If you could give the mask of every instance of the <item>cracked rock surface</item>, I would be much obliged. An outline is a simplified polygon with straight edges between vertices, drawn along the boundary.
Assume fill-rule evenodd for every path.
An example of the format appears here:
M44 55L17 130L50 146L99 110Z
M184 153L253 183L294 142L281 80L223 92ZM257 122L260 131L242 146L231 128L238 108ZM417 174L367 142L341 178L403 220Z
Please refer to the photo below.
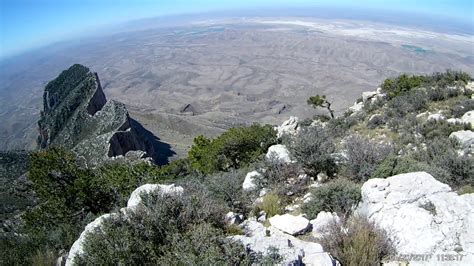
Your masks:
M362 201L357 209L358 213L364 214L388 231L396 246L398 253L403 254L433 254L432 261L422 262L414 262L410 265L438 265L446 265L438 261L436 255L441 254L457 254L464 255L462 263L466 265L474 265L474 207L474 194L459 195L451 190L449 186L438 181L427 172L415 172L390 177L386 179L370 179L362 186Z

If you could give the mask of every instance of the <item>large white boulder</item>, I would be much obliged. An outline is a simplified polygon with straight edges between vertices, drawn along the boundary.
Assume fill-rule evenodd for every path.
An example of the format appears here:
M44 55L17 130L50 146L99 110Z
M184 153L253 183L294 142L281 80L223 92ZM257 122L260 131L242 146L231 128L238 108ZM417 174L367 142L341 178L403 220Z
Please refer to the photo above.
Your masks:
M467 265L474 265L474 237L472 233L474 217L474 194L467 194L460 196L451 190L449 186L438 181L426 172L415 172L390 177L386 179L369 179L362 187L362 200L356 212L367 216L389 232L390 236L395 242L397 252L401 254L433 254L432 260L425 262L413 262L409 265L436 265L440 263L435 255L442 254L459 254L464 255L463 262Z
M289 163L293 162L290 157L290 153L285 145L277 144L279 145L276 145L270 146L267 152L266 157L267 160L277 160L278 162L285 163Z
M281 126L278 126L274 128L277 130L277 137L280 138L285 135L289 135L293 136L297 134L300 128L299 127L299 121L298 117L291 116L288 120L284 121Z
M333 213L322 211L320 212L319 212L316 218L310 221L312 225L312 233L314 237L318 238L322 236L323 232L325 232L325 228L329 226L333 223L337 223L341 222L339 217L335 212Z
M247 173L247 174L242 185L243 190L245 191L249 191L253 190L257 188L256 179L261 177L261 175L260 173L256 171L254 171Z
M320 244L313 242L304 241L290 235L284 233L272 226L267 228L263 225L253 219L243 222L245 233L245 235L232 236L231 239L240 241L254 251L266 254L269 247L274 247L278 249L280 254L283 258L281 265L301 265L324 266L329 266L336 265L336 261L327 253L325 252Z
M141 195L153 193L173 194L175 193L180 194L183 192L183 188L179 186L175 186L174 184L168 185L151 184L147 184L140 187L133 191L127 203L127 207L120 210L122 214L127 215L127 213L135 211L142 203ZM69 251L68 256L66 260L66 266L74 265L74 259L82 254L83 254L84 242L87 235L91 233L100 231L102 225L104 221L108 219L112 219L120 215L117 213L108 213L110 214L105 214L99 217L92 222L87 225L84 230L81 234L79 238L74 242Z
M454 138L458 140L464 148L470 148L473 144L474 146L474 132L470 130L460 130L462 131L457 131L450 134L449 138Z
M467 112L461 117L462 122L467 123L468 123L472 126L470 127L474 127L474 110Z
M133 191L127 203L127 208L134 208L138 206L142 203L142 196L146 194L154 193L173 194L180 194L183 192L183 188L179 186L175 186L174 184L169 185L153 184L147 184L141 186Z
M74 265L74 262L75 258L83 254L84 244L85 239L88 234L96 232L100 230L102 223L106 220L113 217L118 214L105 214L97 218L92 222L87 225L84 230L80 235L78 239L74 242L70 249L68 256L66 260L66 266Z
M296 216L289 214L285 214L283 215L275 215L269 219L270 224L276 228L288 234L293 235L298 235L307 232L311 227L309 220L304 217L300 215Z

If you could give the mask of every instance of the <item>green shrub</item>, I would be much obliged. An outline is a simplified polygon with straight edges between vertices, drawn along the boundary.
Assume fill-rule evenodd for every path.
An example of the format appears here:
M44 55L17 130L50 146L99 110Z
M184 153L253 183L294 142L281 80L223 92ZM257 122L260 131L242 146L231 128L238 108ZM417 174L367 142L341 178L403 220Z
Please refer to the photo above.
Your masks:
M250 201L247 195L243 192L242 185L245 175L242 171L233 170L228 172L223 172L209 176L204 179L204 184L210 192L214 199L229 207L233 211L239 213L246 213L248 210L246 203Z
M262 126L255 124L249 127L231 128L220 136L214 139L209 139L201 135L194 139L194 143L189 152L189 158L191 162L191 166L195 169L203 173L207 174L232 168L237 169L250 163L256 160L261 154L265 153L269 146L276 143L276 133L270 125Z
M265 160L262 168L267 170L261 172L261 177L255 180L259 188L266 188L270 189L273 193L277 194L284 202L288 194L295 195L302 195L306 190L309 182L309 178L298 178L303 173L300 165L295 163L290 164L282 162L278 160Z
M428 102L427 96L425 92L420 90L413 90L393 98L388 102L388 107L394 111L392 112L398 116L403 117L411 113L419 112L427 108Z
M427 171L440 181L448 184L456 188L465 185L474 185L474 158L467 155L458 155L459 143L453 139L441 138L436 138L427 143L426 150L422 150L416 155L418 160L422 161L428 164L431 167Z
M367 128L372 129L374 129L381 126L386 124L387 117L384 115L375 115L371 117L367 123Z
M351 208L357 204L361 199L361 194L360 187L356 184L350 181L343 179L337 179L314 189L311 193L311 200L303 205L303 212L307 214L310 219L316 218L317 214L322 211L335 212L346 217L351 212Z
M474 99L464 99L466 100L459 101L454 104L450 109L451 113L453 117L458 118L462 117L465 113L469 111L474 110Z
M467 84L472 78L467 73L460 71L456 71L448 70L443 73L435 73L431 75L411 75L403 74L395 78L390 78L385 80L381 86L382 88L387 94L389 98L393 98L397 96L407 92L415 88L424 87L439 87L444 88L448 86L463 85Z
M371 176L371 178L385 178L396 175L406 173L421 171L428 171L432 168L428 164L416 161L412 158L408 157L399 157L395 155L391 155L384 159L378 166L374 171Z
M465 194L470 194L474 193L474 186L472 185L465 185L461 187L460 187L458 191L459 196L460 195Z
M377 266L382 264L383 259L390 255L395 255L395 250L394 245L387 232L366 218L367 217L355 216L349 219L345 222L343 221L330 223L323 231L322 237L320 241L325 251L329 252L337 260L343 265L352 266L366 265L369 266Z
M211 199L211 195L200 186L189 186L182 195L149 195L143 199L144 208L134 212L129 212L126 217L122 214L106 220L100 230L88 235L85 240L84 253L75 263L82 264L116 265L159 264L171 265L178 264L188 265L245 264L250 263L248 256L242 244L233 242L224 235L225 226L223 220L224 208Z
M282 211L281 201L277 194L269 193L264 196L262 201L259 206L261 210L265 211L267 217L271 217L280 214Z
M365 182L371 176L374 171L383 160L393 152L393 148L392 145L376 143L357 135L353 135L347 139L344 146L345 146L347 157L346 165L347 169L347 173L350 177L352 179L358 182Z
M426 81L426 76L410 76L406 74L403 74L393 79L390 78L385 80L381 86L381 87L387 94L388 98L393 98L405 92L407 92L414 88L422 86Z
M104 212L108 212L114 205L119 196L113 188L107 184L107 180L97 178L92 170L80 168L77 163L75 155L59 148L53 148L47 151L42 151L31 154L29 158L29 172L28 176L39 202L37 206L25 212L22 218L27 228L34 231L39 230L50 234L53 231L58 230L64 233L60 237L68 241L59 246L71 244L70 240L77 237L78 226L82 226L81 222L86 218L88 214L98 214Z
M331 155L335 150L333 140L326 130L318 126L303 128L295 140L291 143L290 148L292 154L303 166L305 171L310 175L315 176L321 172L325 172L328 176L332 176L337 171L337 167L334 159Z
M350 128L356 125L363 119L365 114L363 112L355 114L345 117L336 117L335 119L331 119L328 123L325 128L328 134L334 138L341 137L345 136Z
M449 123L444 120L430 120L421 125L418 132L428 139L443 138L448 138L451 133L456 131L465 130L470 130L471 128L469 124L459 123Z
M445 88L435 87L437 88L428 89L427 91L427 95L430 101L442 101L448 98L448 90Z

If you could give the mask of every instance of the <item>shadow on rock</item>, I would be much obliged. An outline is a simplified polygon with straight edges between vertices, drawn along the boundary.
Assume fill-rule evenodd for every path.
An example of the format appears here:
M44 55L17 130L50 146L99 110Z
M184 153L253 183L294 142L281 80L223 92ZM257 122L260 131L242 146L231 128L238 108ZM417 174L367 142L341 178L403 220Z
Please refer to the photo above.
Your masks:
M156 136L151 132L142 126L139 122L132 118L130 118L131 122L131 125L136 131L139 135L144 141L146 146L146 151L149 156L151 156L154 162L159 165L164 165L169 163L169 158L177 154L171 149L171 145L163 142Z

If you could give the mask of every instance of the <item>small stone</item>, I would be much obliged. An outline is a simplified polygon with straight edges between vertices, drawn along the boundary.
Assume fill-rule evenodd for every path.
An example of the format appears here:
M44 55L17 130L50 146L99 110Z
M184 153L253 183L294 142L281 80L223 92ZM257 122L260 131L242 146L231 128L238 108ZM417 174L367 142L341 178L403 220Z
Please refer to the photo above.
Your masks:
M321 183L323 183L328 180L328 178L327 174L321 172L321 174L320 172L317 176L317 181Z

